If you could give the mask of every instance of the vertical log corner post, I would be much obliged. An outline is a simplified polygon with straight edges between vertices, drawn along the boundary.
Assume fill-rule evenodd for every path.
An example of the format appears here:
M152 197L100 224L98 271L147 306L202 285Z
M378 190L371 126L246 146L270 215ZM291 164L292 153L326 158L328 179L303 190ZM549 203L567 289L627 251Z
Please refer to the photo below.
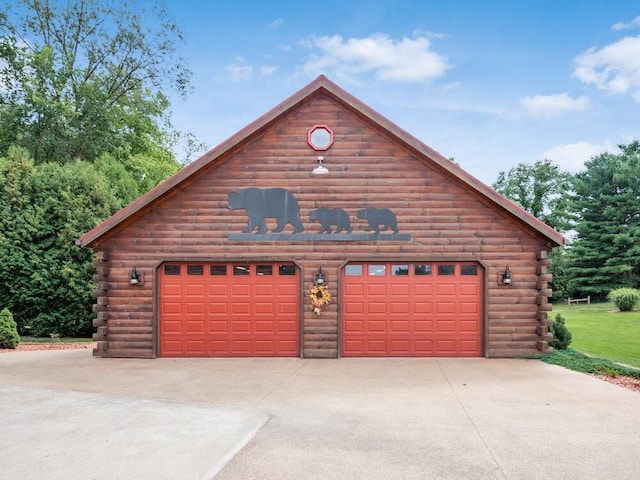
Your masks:
M93 311L96 315L92 322L93 326L97 329L93 336L93 340L97 342L97 346L93 352L93 356L101 356L107 351L108 325L109 312L108 311L108 291L109 287L108 280L109 271L108 254L105 250L96 253L96 258L93 263L96 272L93 278L97 285L94 295L96 301L93 307Z
M552 274L548 272L551 261L547 255L547 251L541 250L536 254L537 264L536 271L538 278L536 286L538 291L537 298L537 318L538 322L537 331L538 337L537 346L537 350L543 353L547 353L551 351L549 345L552 340L552 335L549 331L549 327L552 325L552 321L549 317L549 313L552 309L552 305L549 301L553 291L549 288L549 284L552 280Z

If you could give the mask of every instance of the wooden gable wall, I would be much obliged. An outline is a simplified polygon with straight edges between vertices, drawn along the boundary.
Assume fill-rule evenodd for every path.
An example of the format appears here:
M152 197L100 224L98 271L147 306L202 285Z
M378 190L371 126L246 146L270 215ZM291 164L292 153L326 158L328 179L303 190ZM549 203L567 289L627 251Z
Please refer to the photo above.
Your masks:
M208 261L294 261L303 269L303 289L308 289L319 266L328 274L332 296L339 301L339 269L348 261L478 261L485 267L485 355L490 356L514 356L546 349L548 300L546 253L552 246L538 233L467 187L463 182L425 159L334 99L324 95L315 95L234 149L161 199L142 210L92 246L99 253L96 316L98 355L153 357L156 353L157 296L156 269L163 261ZM230 241L228 235L241 232L248 224L245 210L228 210L228 194L249 187L283 187L298 199L305 233L318 233L320 225L309 220L310 211L317 208L341 208L349 213L354 232L364 232L365 221L356 219L358 209L374 207L392 209L397 216L400 233L412 236L408 241ZM306 304L303 308L302 329L302 354L307 357L335 357L339 355L339 308L336 301L318 317ZM327 152L316 152L307 144L307 133L316 124L325 124L334 131L334 143ZM133 287L128 284L128 274L133 266L144 275L144 285ZM321 176L310 174L320 154L331 173ZM501 285L497 278L508 264L514 279L512 286ZM291 233L292 227L288 224L283 233ZM268 229L273 229L276 222L268 222Z

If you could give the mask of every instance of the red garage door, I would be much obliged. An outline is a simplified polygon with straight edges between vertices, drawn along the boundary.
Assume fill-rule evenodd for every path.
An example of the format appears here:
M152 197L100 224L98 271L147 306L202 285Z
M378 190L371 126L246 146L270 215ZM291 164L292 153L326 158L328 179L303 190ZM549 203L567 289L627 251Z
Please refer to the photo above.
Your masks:
M342 352L343 356L445 356L466 357L482 355L482 269L478 264L455 263L359 263L347 265L343 271Z
M299 356L299 270L292 264L267 263L251 264L218 264L184 263L162 265L160 275L160 356L171 357L228 356Z

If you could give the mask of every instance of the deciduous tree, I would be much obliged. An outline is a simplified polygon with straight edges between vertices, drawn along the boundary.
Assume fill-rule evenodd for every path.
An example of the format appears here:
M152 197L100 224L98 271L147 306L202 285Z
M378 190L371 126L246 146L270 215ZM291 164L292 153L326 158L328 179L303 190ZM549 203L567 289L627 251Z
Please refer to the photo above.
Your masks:
M168 119L168 91L173 88L184 94L188 91L190 73L177 53L183 37L160 1L130 2L126 0L69 0L60 2L47 0L22 0L18 2L0 2L0 123L0 155L6 155L11 145L25 147L37 164L50 161L62 163L78 159L93 160L107 153L121 160L164 150L164 154L156 158L156 162L175 162L169 150L170 143L175 141Z
M500 172L498 179L492 186L499 192L518 203L524 209L550 226L560 231L567 231L570 227L570 221L568 209L567 198L572 189L572 175L563 171L549 160L535 162L533 165L519 164L506 172Z

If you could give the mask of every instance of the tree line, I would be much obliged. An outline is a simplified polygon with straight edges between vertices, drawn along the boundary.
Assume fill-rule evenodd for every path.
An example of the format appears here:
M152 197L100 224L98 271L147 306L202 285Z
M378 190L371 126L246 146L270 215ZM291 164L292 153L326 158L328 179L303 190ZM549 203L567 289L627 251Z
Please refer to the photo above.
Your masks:
M0 307L11 310L21 334L74 336L90 334L93 302L93 254L74 245L78 237L182 167L175 153L177 145L185 145L185 158L205 147L189 134L175 131L170 122L168 91L187 95L190 89L190 73L179 53L183 40L181 32L160 1L131 3L127 0L70 0L62 3L45 0L4 1L0 13ZM570 245L553 250L554 297L603 296L613 288L640 286L640 145L637 141L621 147L620 154L604 153L587 162L585 171L572 175L547 160L501 172L493 187L551 226L573 237Z
M44 0L4 1L0 13L0 279L0 307L12 311L21 334L48 335L90 335L94 284L91 252L77 248L75 239L179 169L182 163L176 159L175 148L182 143L200 148L191 135L175 131L170 122L168 92L189 93L191 73L179 55L182 33L160 1L132 2L125 0L74 0L59 2Z
M570 240L568 245L554 249L552 253L553 292L555 300L590 296L604 298L611 291L618 288L640 288L640 142L636 140L626 145L619 145L619 153L602 153L585 162L585 169L575 174L566 173L549 160L540 161L530 165L520 164L506 172L500 172L498 180L492 185L496 190L520 204L526 210L567 236Z

